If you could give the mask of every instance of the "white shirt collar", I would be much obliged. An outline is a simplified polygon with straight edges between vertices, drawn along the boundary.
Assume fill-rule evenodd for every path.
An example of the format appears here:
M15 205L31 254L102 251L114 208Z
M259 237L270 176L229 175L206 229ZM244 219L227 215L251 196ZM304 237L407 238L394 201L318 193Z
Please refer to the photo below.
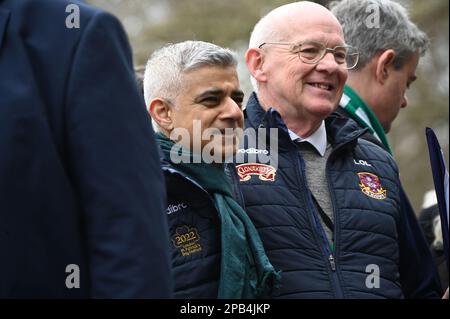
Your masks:
M300 142L308 142L317 150L319 154L323 157L325 153L327 145L327 136L326 132L325 123L323 120L320 126L313 134L306 138L302 138L295 133L288 129L289 134L292 141Z

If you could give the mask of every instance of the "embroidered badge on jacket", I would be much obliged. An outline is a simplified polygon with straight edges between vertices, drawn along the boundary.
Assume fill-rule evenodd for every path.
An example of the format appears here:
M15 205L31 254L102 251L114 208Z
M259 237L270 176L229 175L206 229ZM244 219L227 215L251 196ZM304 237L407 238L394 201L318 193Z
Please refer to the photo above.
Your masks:
M202 249L200 243L199 244L200 237L196 228L190 227L186 225L176 228L176 233L171 239L175 247L180 249L182 256L188 256L193 253L200 252Z
M387 192L387 191L382 188L381 183L378 176L374 174L366 172L360 172L356 174L358 174L360 182L359 185L363 193L372 198L379 199L377 200L382 200L386 198Z
M257 175L261 181L275 181L276 170L274 167L269 165L256 163L248 163L246 164L241 164L236 166L236 169L241 182L250 180L252 175Z

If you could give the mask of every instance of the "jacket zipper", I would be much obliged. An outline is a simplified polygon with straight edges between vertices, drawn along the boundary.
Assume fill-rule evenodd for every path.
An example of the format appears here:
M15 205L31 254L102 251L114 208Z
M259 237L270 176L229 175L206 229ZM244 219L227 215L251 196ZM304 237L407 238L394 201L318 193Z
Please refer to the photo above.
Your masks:
M308 209L311 213L315 225L316 231L318 231L322 244L322 251L326 260L326 264L329 265L329 269L331 269L331 276L333 281L332 286L336 297L342 299L343 295L342 290L340 286L339 279L337 275L336 261L334 256L330 248L330 243L327 238L324 230L319 220L318 219L318 215L312 201L311 195L312 194L308 193L307 198ZM302 175L300 176L305 176L303 161L300 157L298 152L296 149L295 154L298 161ZM307 187L307 182L304 177L303 182Z
M333 236L334 244L334 254L330 250L330 254L328 259L336 281L337 285L337 290L338 298L344 298L343 292L337 272L337 262L336 253L338 250L339 237L338 236L339 232L336 221L334 224ZM329 189L333 211L335 221L338 219L338 212L336 208L336 203L334 190L333 192L332 187L330 180L329 171L329 164L332 159L336 153L341 148L351 140L343 143L336 146L332 151L327 161L326 166L326 174L327 184Z
M333 271L337 271L336 270L335 260L333 254L330 254L329 256L329 260L331 268Z

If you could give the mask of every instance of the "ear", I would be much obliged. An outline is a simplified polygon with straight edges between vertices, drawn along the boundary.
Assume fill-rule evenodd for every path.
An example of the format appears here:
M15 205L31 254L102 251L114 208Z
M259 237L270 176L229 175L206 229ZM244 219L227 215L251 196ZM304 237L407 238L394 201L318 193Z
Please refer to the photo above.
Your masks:
M251 48L247 50L245 57L246 63L250 73L258 82L265 82L267 79L266 75L263 70L264 61L264 57L262 53L262 50L258 48Z
M380 54L377 60L376 65L376 79L380 84L384 84L393 68L393 63L395 59L396 55L395 51L391 49L388 49Z
M173 130L172 111L171 107L164 99L158 98L154 98L156 99L151 100L149 107L149 113L153 120L165 131L170 132Z

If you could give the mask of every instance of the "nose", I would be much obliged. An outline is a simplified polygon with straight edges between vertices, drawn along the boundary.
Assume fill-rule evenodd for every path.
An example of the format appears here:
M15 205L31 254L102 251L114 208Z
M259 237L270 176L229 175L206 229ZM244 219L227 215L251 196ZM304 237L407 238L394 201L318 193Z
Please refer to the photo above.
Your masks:
M401 103L401 108L403 108L407 107L408 103L408 99L405 93L403 96L402 105Z
M235 121L240 121L243 117L243 113L241 107L230 97L228 97L225 102L224 109L222 113L222 119L227 119Z
M340 67L340 66L336 61L333 53L331 52L327 52L323 58L319 62L317 65L316 69L319 71L325 71L329 73L332 73L337 71Z

